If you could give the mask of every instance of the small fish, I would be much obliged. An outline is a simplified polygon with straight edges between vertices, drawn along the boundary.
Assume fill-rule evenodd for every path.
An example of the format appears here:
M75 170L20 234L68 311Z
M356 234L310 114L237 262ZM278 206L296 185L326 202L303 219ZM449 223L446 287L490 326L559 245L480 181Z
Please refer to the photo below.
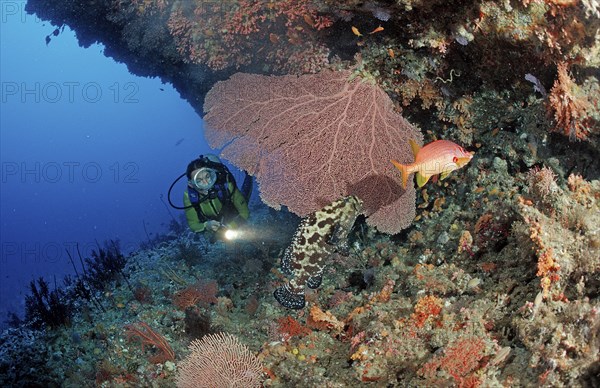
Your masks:
M363 36L358 29L354 26L351 27L352 31L356 36L361 37Z
M403 187L406 188L409 174L415 173L418 187L424 186L431 176L439 174L441 180L445 179L451 172L460 168L467 164L473 158L473 153L465 151L462 147L448 140L438 140L421 147L410 139L410 144L415 158L414 162L406 165L402 164L395 160L390 161L401 171Z
M311 27L314 27L314 21L310 15L306 14L303 17L304 20L306 24L307 24Z
M388 48L388 53L391 58L394 58L395 57L395 53L393 49L392 48Z
M368 33L371 34L372 34L383 31L384 29L385 28L380 25L379 26L370 32Z

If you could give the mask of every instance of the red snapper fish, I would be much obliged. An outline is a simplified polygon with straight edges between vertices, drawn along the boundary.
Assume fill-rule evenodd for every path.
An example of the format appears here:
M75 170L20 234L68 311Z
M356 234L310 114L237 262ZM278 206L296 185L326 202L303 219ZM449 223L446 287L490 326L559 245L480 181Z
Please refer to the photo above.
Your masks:
M451 172L464 166L473 158L473 153L465 151L462 147L451 141L445 140L436 140L422 147L422 148L411 139L410 144L416 160L410 164L402 164L395 160L391 160L395 167L401 171L403 187L406 188L409 174L416 173L417 187L421 187L426 184L430 177L439 174L441 180L445 179Z

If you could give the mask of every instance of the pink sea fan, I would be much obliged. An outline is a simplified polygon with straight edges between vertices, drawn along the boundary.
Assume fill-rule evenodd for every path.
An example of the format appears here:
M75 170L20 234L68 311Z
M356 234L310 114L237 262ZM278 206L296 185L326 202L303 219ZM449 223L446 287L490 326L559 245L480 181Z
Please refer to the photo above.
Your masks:
M267 76L237 73L228 80L217 83L207 95L204 107L206 126L205 136L212 148L223 148L220 155L257 178L262 200L276 209L283 205L300 216L305 216L346 195L355 195L362 199L369 224L386 233L396 233L411 224L415 214L415 194L413 186L403 191L399 174L389 160L396 159L404 163L411 163L413 159L408 140L412 139L422 143L422 134L395 111L391 100L380 87L357 78L351 79L351 71L327 71L299 76Z
M176 384L178 388L245 387L262 387L261 380L262 366L259 359L243 344L234 335L227 333L218 333L216 334L209 334L200 339L193 340L189 346L190 352L186 358L178 364L178 374Z

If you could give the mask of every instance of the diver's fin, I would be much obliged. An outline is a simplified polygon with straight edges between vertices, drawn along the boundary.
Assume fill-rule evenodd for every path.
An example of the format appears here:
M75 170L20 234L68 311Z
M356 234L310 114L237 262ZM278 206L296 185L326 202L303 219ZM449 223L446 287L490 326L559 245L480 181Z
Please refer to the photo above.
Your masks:
M452 171L448 171L446 172L442 172L440 175L440 180L443 180L447 178L451 172Z
M417 185L418 187L422 187L426 184L429 179L429 177L426 177L418 172L414 175L416 175L416 179Z
M415 158L415 160L418 153L421 148L414 140L410 139L409 142L412 151Z
M293 309L301 309L305 307L305 299L304 294L296 294L292 293L287 284L276 289L273 294L275 298L282 306Z
M402 182L403 187L405 190L407 186L408 176L409 175L407 166L402 164L395 160L391 160L392 164L401 172Z

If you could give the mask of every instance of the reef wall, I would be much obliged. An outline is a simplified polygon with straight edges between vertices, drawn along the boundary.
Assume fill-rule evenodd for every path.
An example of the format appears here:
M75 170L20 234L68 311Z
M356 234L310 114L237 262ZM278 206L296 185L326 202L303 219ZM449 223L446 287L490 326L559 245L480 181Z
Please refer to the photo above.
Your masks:
M173 84L201 115L204 96L216 81L225 79L236 72L271 74L295 74L316 73L324 69L352 68L362 79L374 79L398 104L411 122L433 127L447 126L462 143L472 144L478 113L477 99L501 100L516 108L534 94L547 116L539 120L551 131L594 144L599 133L598 72L600 53L600 8L595 1L505 1L462 1L442 2L434 0L364 1L297 0L273 1L129 0L65 1L29 0L25 10L59 27L67 25L74 29L81 45L86 47L95 42L104 43L106 55L126 64L132 73L142 76L155 76ZM485 130L513 130L515 123ZM488 126L505 124L492 117ZM490 119L488 109L483 115Z

